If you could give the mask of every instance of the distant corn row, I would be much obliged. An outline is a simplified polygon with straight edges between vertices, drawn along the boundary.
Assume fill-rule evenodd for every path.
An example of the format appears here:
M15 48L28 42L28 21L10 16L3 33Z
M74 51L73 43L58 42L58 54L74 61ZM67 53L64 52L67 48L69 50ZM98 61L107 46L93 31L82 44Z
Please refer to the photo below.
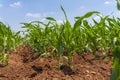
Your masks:
M9 52L14 50L20 43L22 39L22 37L18 34L21 32L18 32L16 33L11 30L9 26L7 26L1 22L0 23L0 61L3 62L8 63L7 58L6 57Z

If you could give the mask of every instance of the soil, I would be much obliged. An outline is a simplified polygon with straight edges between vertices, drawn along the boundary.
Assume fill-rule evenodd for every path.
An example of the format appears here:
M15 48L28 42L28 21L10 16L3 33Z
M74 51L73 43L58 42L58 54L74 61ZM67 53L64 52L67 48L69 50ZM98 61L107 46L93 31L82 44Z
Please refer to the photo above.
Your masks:
M16 49L16 50L9 54L8 61L9 61L9 65L3 65L5 64L0 65L0 80L109 80L110 78L112 67L112 59L108 57L109 58L105 58L99 55L101 53L99 52L98 51L98 56L96 59L93 54L89 53L85 53L80 55L76 54L73 55L71 59L72 60L72 64L71 67L68 66L65 61L65 58L61 58L61 62L65 64L61 65L60 69L58 69L57 62L58 61L54 58L50 57L50 56L46 58L44 57L39 57L39 54L34 52L34 54L31 49L31 48L25 45L21 45L21 46Z

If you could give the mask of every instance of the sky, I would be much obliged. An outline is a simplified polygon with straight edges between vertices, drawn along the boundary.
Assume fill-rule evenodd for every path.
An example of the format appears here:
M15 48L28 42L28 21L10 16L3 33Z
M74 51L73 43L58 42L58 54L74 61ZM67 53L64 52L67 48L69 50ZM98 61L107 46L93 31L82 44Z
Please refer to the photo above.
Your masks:
M22 30L21 26L23 25L19 24L23 22L28 22L36 20L45 21L45 17L54 17L58 22L62 22L65 19L61 9L60 6L61 5L62 5L66 12L68 17L72 24L73 22L74 24L74 17L79 16L81 16L90 11L97 11L101 12L101 14L105 16L105 15L109 15L118 16L119 18L120 14L119 11L117 9L116 4L116 0L0 0L0 21L1 21L7 25L9 25L10 26L12 30L17 31ZM98 16L94 16L94 19L98 19L99 18Z

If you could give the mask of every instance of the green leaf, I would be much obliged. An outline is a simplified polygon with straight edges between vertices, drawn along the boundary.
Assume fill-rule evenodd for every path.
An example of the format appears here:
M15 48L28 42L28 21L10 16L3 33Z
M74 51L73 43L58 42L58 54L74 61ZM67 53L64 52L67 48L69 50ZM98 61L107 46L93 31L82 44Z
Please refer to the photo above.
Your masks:
M66 20L68 20L67 17L66 13L63 7L62 6L61 4L61 9L63 12Z
M86 13L83 17L82 15L83 20L84 18L88 18L92 16L93 14L97 14L101 13L97 11L94 11Z
M91 17L93 14L99 14L99 12L95 11L91 11L93 12L89 12L84 15L80 17L76 17L74 18L79 19L75 22L74 27L80 26L82 23L82 21L83 19Z
M93 12L88 12L84 15L80 17L74 17L77 19L83 18L82 19L91 17L93 14L99 14L101 12L95 11L91 11Z
M54 18L50 17L46 17L46 19L52 21L56 21Z
M117 9L120 10L120 0L117 0Z

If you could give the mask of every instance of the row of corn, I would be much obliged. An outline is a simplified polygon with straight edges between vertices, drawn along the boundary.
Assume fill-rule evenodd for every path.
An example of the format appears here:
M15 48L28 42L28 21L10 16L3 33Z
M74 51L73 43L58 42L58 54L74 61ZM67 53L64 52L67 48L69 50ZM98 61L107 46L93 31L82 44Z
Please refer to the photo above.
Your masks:
M100 49L104 53L100 53L104 56L106 56L108 51L108 50L112 50L113 56L114 57L113 70L111 77L111 80L119 80L120 78L120 18L111 17L113 18L111 18L108 16L103 17L99 16L100 13L96 11L86 13L85 15L81 16L75 17L75 21L74 24L71 24L63 8L61 6L61 10L63 11L65 17L65 21L63 21L63 23L58 24L57 20L52 17L46 17L46 18L48 21L47 22L35 21L28 23L23 23L23 28L27 29L23 32L25 33L24 38L24 42L33 48L33 51L36 51L40 53L40 56L47 56L48 54L53 57L57 58L58 62L58 68L60 68L62 63L60 62L60 58L64 56L69 66L72 65L71 58L74 53L76 53L80 54L87 51L88 52L92 52L96 57L96 51ZM22 41L23 38L18 34L21 32L17 32L17 33L11 31L9 27L8 27L2 23L0 23L0 54L1 52L0 60L4 62L4 61L8 61L3 57L6 53L8 50L8 52L14 50L23 40ZM93 15L96 15L100 17L100 21L97 21L92 18L92 24L91 22L90 24L88 19Z

